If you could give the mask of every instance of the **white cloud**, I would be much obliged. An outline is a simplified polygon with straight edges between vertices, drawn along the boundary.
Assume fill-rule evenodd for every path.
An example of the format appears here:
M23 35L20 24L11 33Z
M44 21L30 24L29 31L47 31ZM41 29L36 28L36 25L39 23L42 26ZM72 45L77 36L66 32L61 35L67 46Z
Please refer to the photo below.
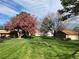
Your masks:
M1 5L0 6L0 13L7 14L5 15L13 16L17 14L18 12L15 11L5 6Z
M75 16L71 18L70 17L67 21L66 20L64 24L69 28L73 28L77 26L78 24L79 26L79 16Z
M61 8L60 1L61 0L11 0L23 6L25 9L21 10L24 11L29 12L39 18L42 18L48 14L49 13L58 11L56 10L60 8ZM13 16L17 14L19 12L17 12L6 6L0 5L0 11L1 13L9 15L9 16ZM8 2L10 0L6 1ZM17 7L16 6L16 8L17 8Z
M44 16L50 12L51 12L51 8L52 10L53 12L53 10L50 4L52 1L50 0L14 0L15 2L20 4L21 5L26 8L26 11L28 11L32 14L37 15L35 16L41 17L42 16L43 17Z

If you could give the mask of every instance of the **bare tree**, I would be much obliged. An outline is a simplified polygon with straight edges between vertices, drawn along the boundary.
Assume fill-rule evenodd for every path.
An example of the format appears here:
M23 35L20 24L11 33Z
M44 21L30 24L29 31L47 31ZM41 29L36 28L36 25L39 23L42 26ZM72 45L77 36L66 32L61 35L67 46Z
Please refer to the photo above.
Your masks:
M44 32L48 32L49 30L53 33L57 31L59 31L63 30L64 26L65 27L62 22L61 19L61 17L59 13L56 14L52 13L53 14L48 14L44 19L41 26L41 30Z

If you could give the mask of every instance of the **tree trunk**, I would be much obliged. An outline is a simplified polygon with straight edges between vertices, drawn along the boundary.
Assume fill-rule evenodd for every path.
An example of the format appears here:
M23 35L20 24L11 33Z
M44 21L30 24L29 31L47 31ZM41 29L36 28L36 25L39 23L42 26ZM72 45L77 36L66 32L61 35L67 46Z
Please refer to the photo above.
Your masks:
M18 38L21 39L22 37L22 30L20 29L18 29L17 34L18 34Z
M21 39L21 35L22 37L21 33L18 32L17 35L18 33L18 38Z
M54 29L53 36L55 40L55 33L56 31Z

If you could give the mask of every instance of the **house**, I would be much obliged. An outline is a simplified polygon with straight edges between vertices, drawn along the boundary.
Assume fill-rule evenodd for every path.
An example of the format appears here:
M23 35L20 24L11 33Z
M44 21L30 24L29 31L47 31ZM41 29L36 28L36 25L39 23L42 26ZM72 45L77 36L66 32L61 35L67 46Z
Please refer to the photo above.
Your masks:
M70 38L72 40L78 40L79 38L79 33L73 30L69 29L64 29L63 32L66 33L66 38Z
M46 35L51 37L52 35L53 37L53 33L50 31L48 31Z
M37 28L35 35L36 36L41 36L45 35L46 36L51 36L49 37L53 36L52 32L50 31L49 31L46 33L45 34L38 29Z
M10 31L2 30L0 30L0 37L9 37L10 35Z
M39 29L37 29L35 35L36 36L41 36L42 34Z

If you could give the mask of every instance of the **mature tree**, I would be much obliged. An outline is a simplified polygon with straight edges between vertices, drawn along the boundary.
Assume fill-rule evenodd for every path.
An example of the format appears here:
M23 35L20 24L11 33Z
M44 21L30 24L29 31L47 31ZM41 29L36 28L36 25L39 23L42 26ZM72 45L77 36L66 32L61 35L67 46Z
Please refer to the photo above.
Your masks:
M32 16L29 14L25 12L21 12L21 13L13 17L12 17L11 21L9 21L6 25L5 23L5 28L6 30L15 31L17 32L19 38L20 36L20 39L22 35L24 35L23 31L24 32L26 33L24 34L29 33L31 35L33 35L35 33L36 29L36 18L33 16Z
M41 33L42 31L45 35L49 30L52 30L54 24L52 23L52 19L51 21L47 16L46 18L44 18L43 22L42 22L40 30L41 30Z
M64 8L64 9L58 11L63 15L63 17L64 19L62 20L65 20L73 15L76 16L74 15L79 15L79 0L60 0L62 5Z
M42 23L41 27L41 31L45 33L47 33L49 31L53 32L52 33L56 31L63 30L64 26L62 23L61 19L60 21L60 16L57 12L56 16L55 14L50 14L45 17Z

